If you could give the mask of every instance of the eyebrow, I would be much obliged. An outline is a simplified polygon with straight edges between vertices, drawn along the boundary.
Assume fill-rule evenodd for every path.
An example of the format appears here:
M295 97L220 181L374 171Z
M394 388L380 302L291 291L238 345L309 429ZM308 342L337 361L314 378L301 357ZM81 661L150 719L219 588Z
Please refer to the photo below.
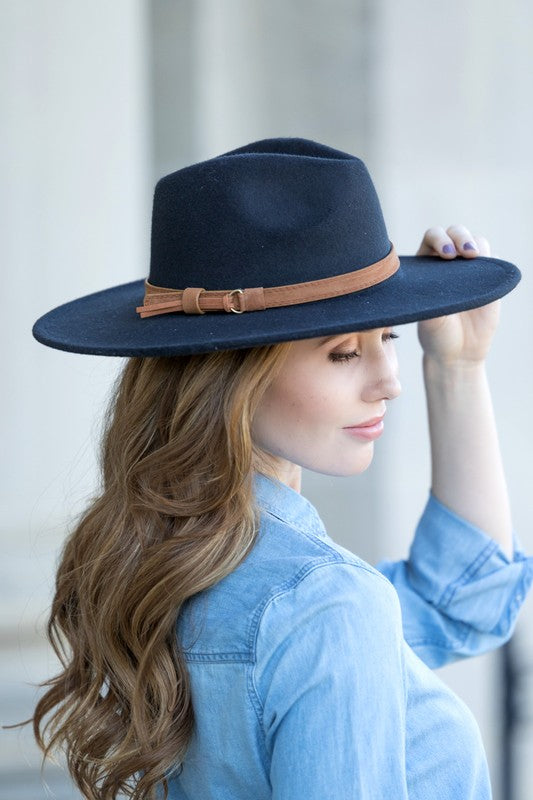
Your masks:
M316 346L318 348L335 339L337 339L343 336L348 336L351 334L347 333L338 333L340 334L336 334L328 336L322 338L317 341Z
M331 341L343 337L348 337L356 335L360 331L347 331L341 333L328 336L320 338L316 343L317 348L321 347ZM390 325L388 326L384 326L384 330L389 328L393 331L394 325ZM365 330L361 332L366 332Z

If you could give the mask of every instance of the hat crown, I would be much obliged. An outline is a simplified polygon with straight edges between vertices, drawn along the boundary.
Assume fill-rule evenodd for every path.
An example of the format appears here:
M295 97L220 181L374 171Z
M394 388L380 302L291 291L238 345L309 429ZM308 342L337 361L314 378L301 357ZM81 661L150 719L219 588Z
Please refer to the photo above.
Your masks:
M286 138L261 140L165 176L156 185L153 202L150 284L177 289L198 285L208 290L283 285L325 278L363 268L384 258L391 249L378 197L367 169L361 159L307 139Z

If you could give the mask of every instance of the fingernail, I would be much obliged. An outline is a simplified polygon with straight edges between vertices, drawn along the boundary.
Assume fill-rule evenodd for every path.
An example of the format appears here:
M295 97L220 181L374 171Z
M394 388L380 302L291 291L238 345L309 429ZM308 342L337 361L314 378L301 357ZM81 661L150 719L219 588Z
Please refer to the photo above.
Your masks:
M456 252L455 247L451 244L445 244L442 248L442 252L448 254Z
M468 241L469 242L464 243L463 248L465 250L476 250L478 249L476 245L472 242Z

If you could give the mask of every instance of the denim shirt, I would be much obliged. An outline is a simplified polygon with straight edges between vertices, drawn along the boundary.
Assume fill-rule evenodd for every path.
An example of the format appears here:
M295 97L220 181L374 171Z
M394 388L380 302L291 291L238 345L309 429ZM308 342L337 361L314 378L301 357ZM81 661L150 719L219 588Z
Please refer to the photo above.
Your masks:
M382 562L375 568L331 540L315 508L307 499L284 484L256 473L253 487L262 518L256 542L244 561L220 582L188 599L179 616L177 630L190 676L195 725L183 767L169 776L169 800L380 800L384 798L422 800L488 800L491 794L487 764L478 726L466 705L433 673L432 668L496 648L510 637L521 605L533 579L533 558L525 557L515 536L514 560L510 561L494 540L439 503L431 492L406 561Z

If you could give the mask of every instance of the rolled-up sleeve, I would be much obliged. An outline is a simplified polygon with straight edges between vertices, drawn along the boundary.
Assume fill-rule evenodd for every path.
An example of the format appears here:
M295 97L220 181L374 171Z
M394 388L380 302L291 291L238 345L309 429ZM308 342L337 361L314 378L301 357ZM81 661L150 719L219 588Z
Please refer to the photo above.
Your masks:
M509 560L497 543L485 533L446 507L431 493L416 530L407 561L382 561L375 567L392 582L398 592L402 610L404 635L408 643L429 666L438 667L457 659L480 654L498 647L509 639L514 629L518 613L533 580L533 558L525 555L517 536L513 534L514 547L513 558Z
M401 615L398 598L388 581L376 572L345 563L335 562L316 567L294 585L273 598L263 612L258 631L253 686L270 762L270 777L273 800L322 800L327 797L343 800L375 800L382 797L407 798L405 770L405 718L406 696Z

